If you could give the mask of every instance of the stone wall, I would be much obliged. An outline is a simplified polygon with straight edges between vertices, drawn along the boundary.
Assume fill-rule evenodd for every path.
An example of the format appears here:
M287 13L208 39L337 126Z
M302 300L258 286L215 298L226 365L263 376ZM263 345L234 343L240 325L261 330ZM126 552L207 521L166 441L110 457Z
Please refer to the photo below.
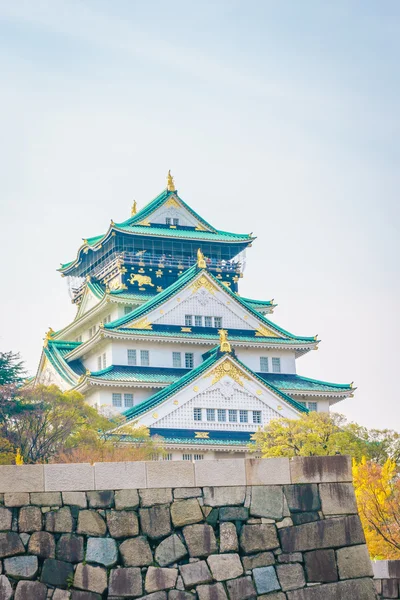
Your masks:
M133 598L151 600L373 600L376 596L371 566L356 506L351 479L351 464L347 457L308 458L257 460L226 460L198 462L113 463L90 465L0 466L0 600L89 600Z
M400 560L383 560L381 561L377 561L372 563L375 580L376 589L378 593L378 597L384 599L400 599Z

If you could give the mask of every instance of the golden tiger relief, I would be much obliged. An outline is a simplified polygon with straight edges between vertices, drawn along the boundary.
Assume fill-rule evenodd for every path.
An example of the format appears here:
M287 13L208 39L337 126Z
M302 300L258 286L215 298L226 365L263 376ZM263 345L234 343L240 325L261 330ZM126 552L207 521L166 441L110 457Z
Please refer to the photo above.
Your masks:
M154 288L154 284L153 284L150 276L148 276L137 274L131 273L129 280L129 283L132 284L135 282L137 282L139 286L140 287L144 285L148 285Z

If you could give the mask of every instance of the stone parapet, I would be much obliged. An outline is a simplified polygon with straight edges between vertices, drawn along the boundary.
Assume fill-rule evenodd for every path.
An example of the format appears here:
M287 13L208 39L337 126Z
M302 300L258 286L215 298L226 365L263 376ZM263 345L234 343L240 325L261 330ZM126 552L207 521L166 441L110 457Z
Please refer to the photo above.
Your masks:
M384 599L400 599L400 560L381 560L379 561L373 561L372 565L374 576L374 581L378 597Z

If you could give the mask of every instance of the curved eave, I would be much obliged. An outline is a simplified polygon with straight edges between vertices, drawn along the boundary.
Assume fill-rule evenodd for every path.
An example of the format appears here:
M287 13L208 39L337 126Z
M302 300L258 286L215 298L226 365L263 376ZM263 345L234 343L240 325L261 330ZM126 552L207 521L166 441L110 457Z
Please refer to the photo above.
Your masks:
M90 238L86 239L82 245L78 248L77 255L74 261L68 263L62 264L60 268L56 269L64 275L68 275L68 272L74 268L78 265L81 259L81 254L86 247L88 253L89 250L96 251L100 249L103 244L108 238L112 232L117 230L115 226L111 223L106 233L102 236L97 236ZM90 243L90 239L94 240L95 238L96 242L92 245Z

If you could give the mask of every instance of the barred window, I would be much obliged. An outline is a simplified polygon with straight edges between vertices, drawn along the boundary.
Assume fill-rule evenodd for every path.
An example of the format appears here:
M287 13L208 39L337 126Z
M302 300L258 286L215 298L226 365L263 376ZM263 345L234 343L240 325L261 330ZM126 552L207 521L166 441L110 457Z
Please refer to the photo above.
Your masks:
M131 312L132 312L132 306L125 306L124 309L124 314L127 315Z
M127 355L128 365L131 366L136 366L137 364L137 353L135 349L128 349L127 351Z
M120 393L113 393L112 396L112 405L115 407L122 407L122 394Z
M195 326L200 327L202 326L202 316L200 315L195 315L194 318L195 322Z
M192 454L183 454L183 460L190 461L192 461Z
M207 408L206 411L207 417L207 421L215 421L215 409Z
M167 453L163 455L162 456L162 460L168 461L172 461L172 453Z
M106 353L103 353L102 358L102 365L103 369L105 369L107 365L107 357Z
M237 410L231 409L230 408L228 412L229 418L229 422L237 422Z
M192 326L192 315L185 315L185 326L189 327Z
M218 409L217 411L218 421L221 422L226 422L226 410L224 409Z
M171 219L170 217L166 217L166 218L165 220L167 225L171 225Z
M222 328L222 317L214 317L214 327L217 328Z
M272 371L275 373L280 373L281 371L281 360L282 359L273 357L272 360Z
M207 327L212 327L212 317L210 316L205 316L204 319L204 326Z
M181 353L179 352L174 352L172 353L172 357L173 367L176 368L181 368Z
M100 355L97 360L97 364L98 370L101 370L102 368L102 358Z
M315 411L316 413L317 409L317 402L308 402L308 409L313 412Z
M189 369L192 369L194 365L194 354L192 353L185 353L185 367Z
M202 409L200 408L194 408L193 410L194 420L197 421L201 421L202 419Z
M204 455L202 454L194 454L194 461L204 460L202 459L204 459Z
M248 421L248 411L246 410L240 410L239 413L240 423L247 423Z
M82 342L82 335L78 336L75 340L77 342Z
M133 394L131 393L128 393L124 394L124 404L125 408L129 408L133 407L134 403L133 398Z
M261 411L257 410L258 411L253 411L253 423L257 424L261 424Z
M141 366L149 366L149 351L147 350L141 350L140 352Z
M173 218L173 224L174 226L178 226L179 224L179 218Z
M268 357L260 357L260 371L263 372L269 372L269 370Z

